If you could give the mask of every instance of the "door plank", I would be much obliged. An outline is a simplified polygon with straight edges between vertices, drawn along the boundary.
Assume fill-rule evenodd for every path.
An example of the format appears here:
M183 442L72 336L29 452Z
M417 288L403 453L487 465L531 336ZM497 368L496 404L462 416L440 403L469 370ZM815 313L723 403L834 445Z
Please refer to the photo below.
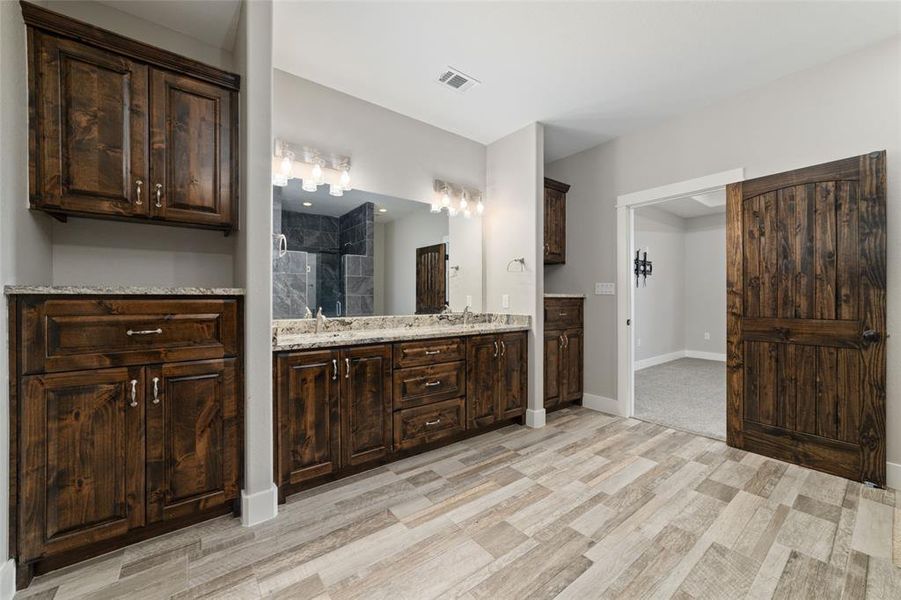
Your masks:
M836 189L837 217L837 255L840 259L836 266L837 318L844 319L856 319L858 315L859 271L858 228L858 187L856 182L839 182Z
M786 344L777 344L777 370L776 374L778 388L776 414L776 425L794 431L796 424L797 381L796 362L796 356L797 346Z
M796 208L795 193L797 188L789 188L777 191L777 215L776 219L778 263L778 281L777 285L778 295L776 316L783 318L790 318L794 316L794 299L795 277L797 272L796 263L796 250L793 242L797 225L795 212Z
M761 318L757 319L744 319L742 340L751 341L776 342L816 345L825 345L834 347L855 348L860 347L862 331L858 322L854 321L843 321L824 319L820 320L812 319L786 319Z
M836 409L838 381L837 374L837 352L835 348L827 347L817 347L816 370L817 374L816 387L816 398L817 434L823 437L831 439L837 439L837 419L838 413Z
M793 243L794 247L795 269L795 283L793 293L795 305L795 318L813 318L814 294L813 254L814 244L814 188L812 184L795 188L795 230Z
M727 443L737 447L742 447L742 422L744 398L744 387L742 327L744 296L743 281L744 251L742 189L742 183L729 184L726 189L727 201L726 205L727 291L726 307L727 327L727 390L726 394L727 412Z
M816 348L812 346L795 345L797 374L798 378L796 400L796 431L810 433L816 433L816 406L814 401L816 385Z
M837 392L838 397L844 399L839 405L838 439L854 443L858 442L860 426L861 400L861 387L860 356L857 351L840 349L837 352L837 373L839 384Z
M744 397L744 416L746 420L758 422L760 418L759 413L759 383L760 379L759 372L760 344L757 342L745 342Z
M778 291L779 275L777 217L777 197L775 192L769 192L761 196L760 203L761 216L759 269L760 275L760 315L766 317L778 317Z
M814 318L825 319L834 319L836 315L835 305L836 293L836 260L835 185L831 181L817 184L815 196L815 250L814 254L815 288Z
M760 303L760 249L759 198L751 198L744 203L742 220L745 238L744 243L744 273L745 317L756 317L761 316Z
M758 418L761 423L776 425L777 394L778 390L777 379L777 344L769 343L759 343L758 348L758 374L759 380L758 389Z

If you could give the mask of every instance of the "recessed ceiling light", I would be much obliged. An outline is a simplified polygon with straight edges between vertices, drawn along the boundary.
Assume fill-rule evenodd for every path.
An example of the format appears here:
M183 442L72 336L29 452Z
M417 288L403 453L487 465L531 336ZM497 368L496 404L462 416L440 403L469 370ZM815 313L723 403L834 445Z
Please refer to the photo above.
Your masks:
M314 204L311 203L313 202L306 201L302 202L302 205L306 207L310 207Z
M388 209L384 208L380 208L379 207L378 212L383 213L387 213L388 211Z

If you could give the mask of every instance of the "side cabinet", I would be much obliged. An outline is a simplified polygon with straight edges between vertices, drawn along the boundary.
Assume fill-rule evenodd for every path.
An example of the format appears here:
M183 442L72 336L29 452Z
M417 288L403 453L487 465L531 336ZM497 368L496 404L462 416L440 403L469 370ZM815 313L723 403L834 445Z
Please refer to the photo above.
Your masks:
M544 408L558 408L583 399L584 362L584 354L583 299L576 297L556 298L545 298L544 367Z
M12 366L11 438L15 441L12 481L15 513L13 536L20 586L26 586L34 572L68 564L183 525L238 509L243 447L239 336L240 302L237 298L185 298L13 296L10 303Z
M476 336L467 339L467 423L470 428L484 427L492 424L496 421L521 416L524 412L527 401L528 359L527 334L522 331L509 334Z
M544 264L565 264L566 260L566 195L570 189L569 185L545 177L544 184Z

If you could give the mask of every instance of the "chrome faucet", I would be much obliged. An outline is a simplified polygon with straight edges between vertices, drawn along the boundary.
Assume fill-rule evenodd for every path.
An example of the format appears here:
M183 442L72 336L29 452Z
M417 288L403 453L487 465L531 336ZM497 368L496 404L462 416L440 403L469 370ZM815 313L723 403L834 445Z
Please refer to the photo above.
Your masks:
M322 312L322 308L319 307L316 314L316 326L315 331L317 334L320 332L320 328L325 325L328 319Z
M312 319L313 315L308 305L307 307L306 305L303 319Z
M468 304L464 309L463 314L463 327L467 326L469 318L472 314L472 313Z

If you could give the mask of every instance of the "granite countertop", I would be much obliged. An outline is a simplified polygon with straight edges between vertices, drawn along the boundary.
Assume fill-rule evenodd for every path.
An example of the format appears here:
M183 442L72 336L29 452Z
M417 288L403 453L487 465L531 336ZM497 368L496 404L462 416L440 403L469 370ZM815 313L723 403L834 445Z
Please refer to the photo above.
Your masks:
M45 286L9 285L4 287L4 294L9 295L137 295L160 296L242 296L246 291L242 288L173 287L141 286Z
M579 298L583 299L586 298L586 294L576 293L545 293L544 296L546 298Z
M522 331L530 330L530 324L477 323L476 324L443 326L339 331L324 333L311 333L284 335L273 341L273 351L301 350L328 347L429 339Z

